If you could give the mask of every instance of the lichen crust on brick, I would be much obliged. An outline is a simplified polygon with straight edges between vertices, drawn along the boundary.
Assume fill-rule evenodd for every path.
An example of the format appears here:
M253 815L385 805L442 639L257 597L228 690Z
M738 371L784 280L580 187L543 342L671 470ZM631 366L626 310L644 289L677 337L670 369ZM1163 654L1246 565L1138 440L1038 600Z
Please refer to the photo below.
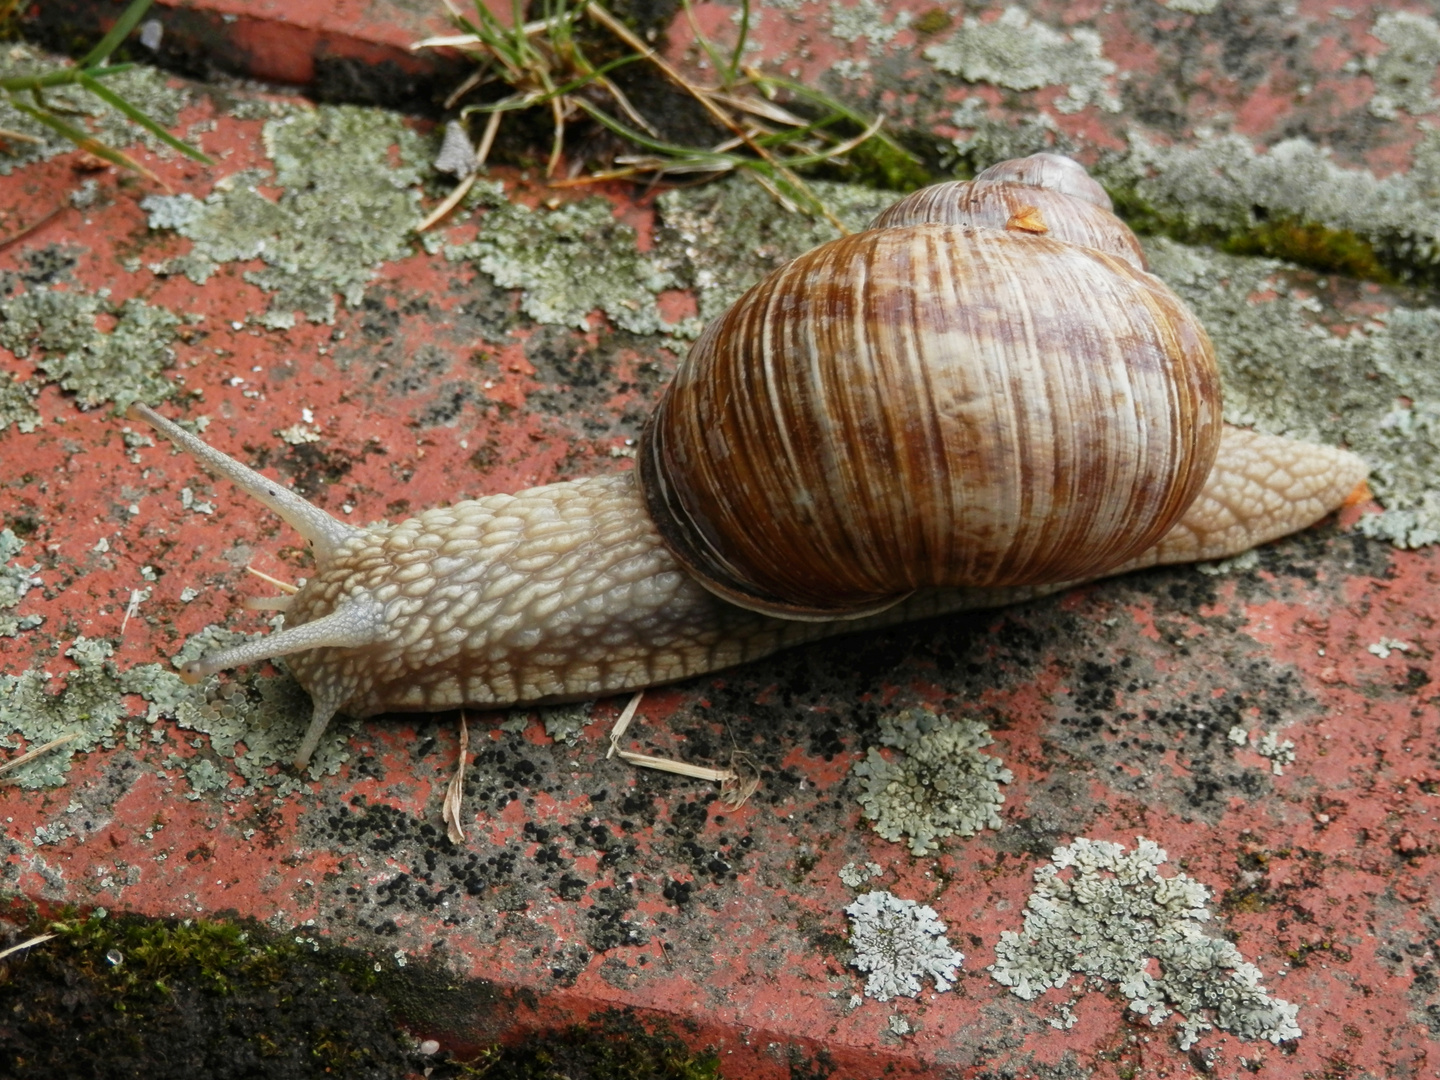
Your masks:
M957 968L963 963L964 955L953 948L945 937L946 927L932 908L882 890L872 890L862 895L844 909L851 924L852 965L869 974L864 994L883 1002L897 996L917 997L921 990L921 979L931 978L938 993L953 988Z
M1128 1001L1130 1009L1157 1027L1174 1012L1181 1014L1180 1046L1187 1050L1212 1026L1245 1039L1264 1039L1277 1044L1300 1037L1297 1005L1269 995L1262 984L1262 973L1231 942L1202 933L1201 924L1209 920L1210 889L1183 873L1163 878L1158 871L1168 856L1155 842L1139 836L1132 851L1117 843L1081 838L1055 849L1051 862L1034 871L1035 888L1027 902L1023 929L1002 931L991 977L1025 1000L1034 1000L1051 988L1063 988L1074 975L1101 985L1114 984Z
M911 852L920 856L939 849L939 840L952 835L973 836L983 828L1000 828L999 810L1005 799L998 785L1011 783L1013 775L996 756L980 751L994 742L987 728L975 719L946 717L924 709L908 709L881 719L881 742L897 752L888 759L874 747L852 770L862 786L859 800L875 831L888 841L907 839Z

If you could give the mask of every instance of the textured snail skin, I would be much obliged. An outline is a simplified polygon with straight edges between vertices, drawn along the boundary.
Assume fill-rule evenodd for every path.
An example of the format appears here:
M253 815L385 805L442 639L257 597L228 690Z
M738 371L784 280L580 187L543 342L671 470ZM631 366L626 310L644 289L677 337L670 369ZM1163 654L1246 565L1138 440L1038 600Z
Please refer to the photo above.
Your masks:
M341 711L360 717L391 711L423 711L577 700L663 683L739 664L809 640L951 611L1010 603L1064 589L1074 582L1007 589L925 589L878 615L850 621L798 622L758 614L721 601L682 570L659 540L631 472L560 483L431 510L395 525L355 529L208 445L143 405L130 412L282 517L312 543L318 570L285 605L287 629L188 665L183 673L191 682L231 667L282 656L313 699L312 721L295 760L298 768L308 761L332 716ZM1310 524L1344 502L1367 474L1365 463L1347 451L1226 428L1217 459L1198 498L1160 541L1111 573L1158 564L1227 557Z

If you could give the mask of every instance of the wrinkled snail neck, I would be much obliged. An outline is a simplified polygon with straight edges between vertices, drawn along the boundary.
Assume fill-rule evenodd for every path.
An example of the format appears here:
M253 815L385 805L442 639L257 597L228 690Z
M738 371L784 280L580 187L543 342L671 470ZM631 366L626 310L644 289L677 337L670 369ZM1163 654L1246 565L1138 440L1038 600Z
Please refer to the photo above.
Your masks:
M359 717L387 711L440 711L468 704L482 708L592 698L718 670L820 637L953 611L1015 602L1062 589L1070 583L1011 589L925 589L878 615L853 621L803 622L765 616L730 605L696 583L671 557L649 517L632 473L601 476L455 504L388 527L358 529L340 522L280 485L212 448L144 405L135 405L129 416L147 424L281 516L313 544L318 570L298 593L263 605L286 612L287 628L185 665L183 676L193 682L225 669L284 656L314 702L312 718L294 762L306 766L331 718L342 709ZM1364 480L1366 465L1347 451L1226 428L1217 461L1199 497L1163 540L1111 573L1153 565L1228 557L1312 523L1343 502Z

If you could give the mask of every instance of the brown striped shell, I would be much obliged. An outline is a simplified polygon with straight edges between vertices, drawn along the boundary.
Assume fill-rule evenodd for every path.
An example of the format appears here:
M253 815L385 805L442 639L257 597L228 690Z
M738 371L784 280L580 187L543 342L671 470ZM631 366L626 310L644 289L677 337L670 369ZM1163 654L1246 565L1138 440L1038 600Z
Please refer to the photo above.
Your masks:
M651 419L639 450L641 481L652 516L671 551L714 592L741 605L779 615L832 618L878 610L920 587L1024 585L1080 579L1103 573L1158 541L1195 498L1214 461L1220 430L1220 388L1213 353L1204 329L1176 296L1143 269L1132 234L1110 214L1104 192L1074 163L1042 155L998 166L969 184L944 184L907 197L866 231L821 246L771 274L704 330Z

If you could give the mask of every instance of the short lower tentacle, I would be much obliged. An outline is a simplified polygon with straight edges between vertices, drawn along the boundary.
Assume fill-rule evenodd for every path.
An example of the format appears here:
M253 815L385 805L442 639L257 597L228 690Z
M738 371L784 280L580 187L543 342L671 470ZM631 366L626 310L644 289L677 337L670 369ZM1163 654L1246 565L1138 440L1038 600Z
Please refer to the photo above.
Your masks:
M183 666L180 674L186 682L193 684L208 676L230 668L320 648L357 648L376 643L384 633L381 606L365 597L351 596L326 616L228 649L208 654Z

